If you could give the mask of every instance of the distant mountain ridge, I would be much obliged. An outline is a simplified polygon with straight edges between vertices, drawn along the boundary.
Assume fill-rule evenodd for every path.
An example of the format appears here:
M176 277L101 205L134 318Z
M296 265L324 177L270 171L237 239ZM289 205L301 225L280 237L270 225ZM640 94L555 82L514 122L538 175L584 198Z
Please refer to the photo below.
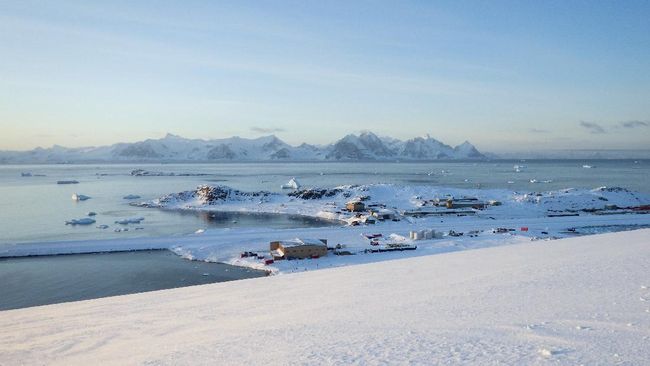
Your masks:
M407 161L422 160L457 159L482 159L487 158L467 141L455 147L450 146L428 136L415 138L403 141L387 137L380 137L371 132L363 132L358 135L350 134L331 144L323 146L317 146L304 143L298 146L291 146L273 135L252 139L237 137L210 140L188 139L175 135L169 134L159 139L152 139L131 143L118 143L108 146L76 148L67 148L56 145L50 148L38 148L28 151L0 151L0 163L36 163L113 162L145 161L149 162L168 161L310 161L371 161L394 160Z

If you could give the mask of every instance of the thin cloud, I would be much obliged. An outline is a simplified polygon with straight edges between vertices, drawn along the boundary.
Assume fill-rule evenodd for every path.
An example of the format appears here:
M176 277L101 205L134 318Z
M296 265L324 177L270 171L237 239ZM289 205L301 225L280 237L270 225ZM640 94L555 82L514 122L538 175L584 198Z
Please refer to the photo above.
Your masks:
M633 121L628 121L620 122L619 125L620 127L629 129L643 127L650 127L650 122L646 121L632 120Z
M606 133L605 129L600 125L594 122L580 121L580 126L586 129L592 134L602 134Z
M251 131L257 133L267 134L268 133L276 133L283 132L286 130L282 128L267 128L259 127L253 126L255 127L251 127Z

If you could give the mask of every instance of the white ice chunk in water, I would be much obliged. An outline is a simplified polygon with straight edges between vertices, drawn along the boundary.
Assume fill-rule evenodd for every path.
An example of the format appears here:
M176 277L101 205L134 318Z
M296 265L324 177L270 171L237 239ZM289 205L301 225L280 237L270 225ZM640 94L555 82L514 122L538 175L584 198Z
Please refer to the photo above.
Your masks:
M143 218L145 217L134 217L132 218L127 218L114 221L116 222L114 223L124 225L131 224L138 224L145 219Z
M73 193L72 196L72 200L77 201L83 201L87 200L91 198L92 197L81 194Z
M65 222L66 225L87 225L94 224L96 221L94 219L88 218L82 218L80 219L72 219Z
M300 188L300 184L298 182L295 177L289 180L288 183L282 185L281 188L284 189L298 189Z

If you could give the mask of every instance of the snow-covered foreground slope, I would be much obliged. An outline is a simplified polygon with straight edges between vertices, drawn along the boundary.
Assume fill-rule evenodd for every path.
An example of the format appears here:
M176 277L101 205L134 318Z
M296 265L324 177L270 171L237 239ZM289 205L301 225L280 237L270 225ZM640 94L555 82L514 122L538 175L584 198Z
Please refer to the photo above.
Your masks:
M326 270L209 285L0 312L0 364L195 364L533 364L650 365L650 229L626 232L457 252Z

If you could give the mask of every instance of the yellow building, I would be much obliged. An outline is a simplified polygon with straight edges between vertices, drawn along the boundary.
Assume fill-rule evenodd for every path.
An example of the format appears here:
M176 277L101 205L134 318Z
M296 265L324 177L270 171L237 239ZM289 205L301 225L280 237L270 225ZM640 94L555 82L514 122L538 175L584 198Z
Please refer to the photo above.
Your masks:
M365 210L365 205L363 202L359 201L351 201L346 203L346 207L349 211L354 212L361 212Z
M295 259L316 258L328 255L327 254L327 240L323 239L297 239L282 241L274 241L270 242L270 249L271 255L275 260L286 259Z

